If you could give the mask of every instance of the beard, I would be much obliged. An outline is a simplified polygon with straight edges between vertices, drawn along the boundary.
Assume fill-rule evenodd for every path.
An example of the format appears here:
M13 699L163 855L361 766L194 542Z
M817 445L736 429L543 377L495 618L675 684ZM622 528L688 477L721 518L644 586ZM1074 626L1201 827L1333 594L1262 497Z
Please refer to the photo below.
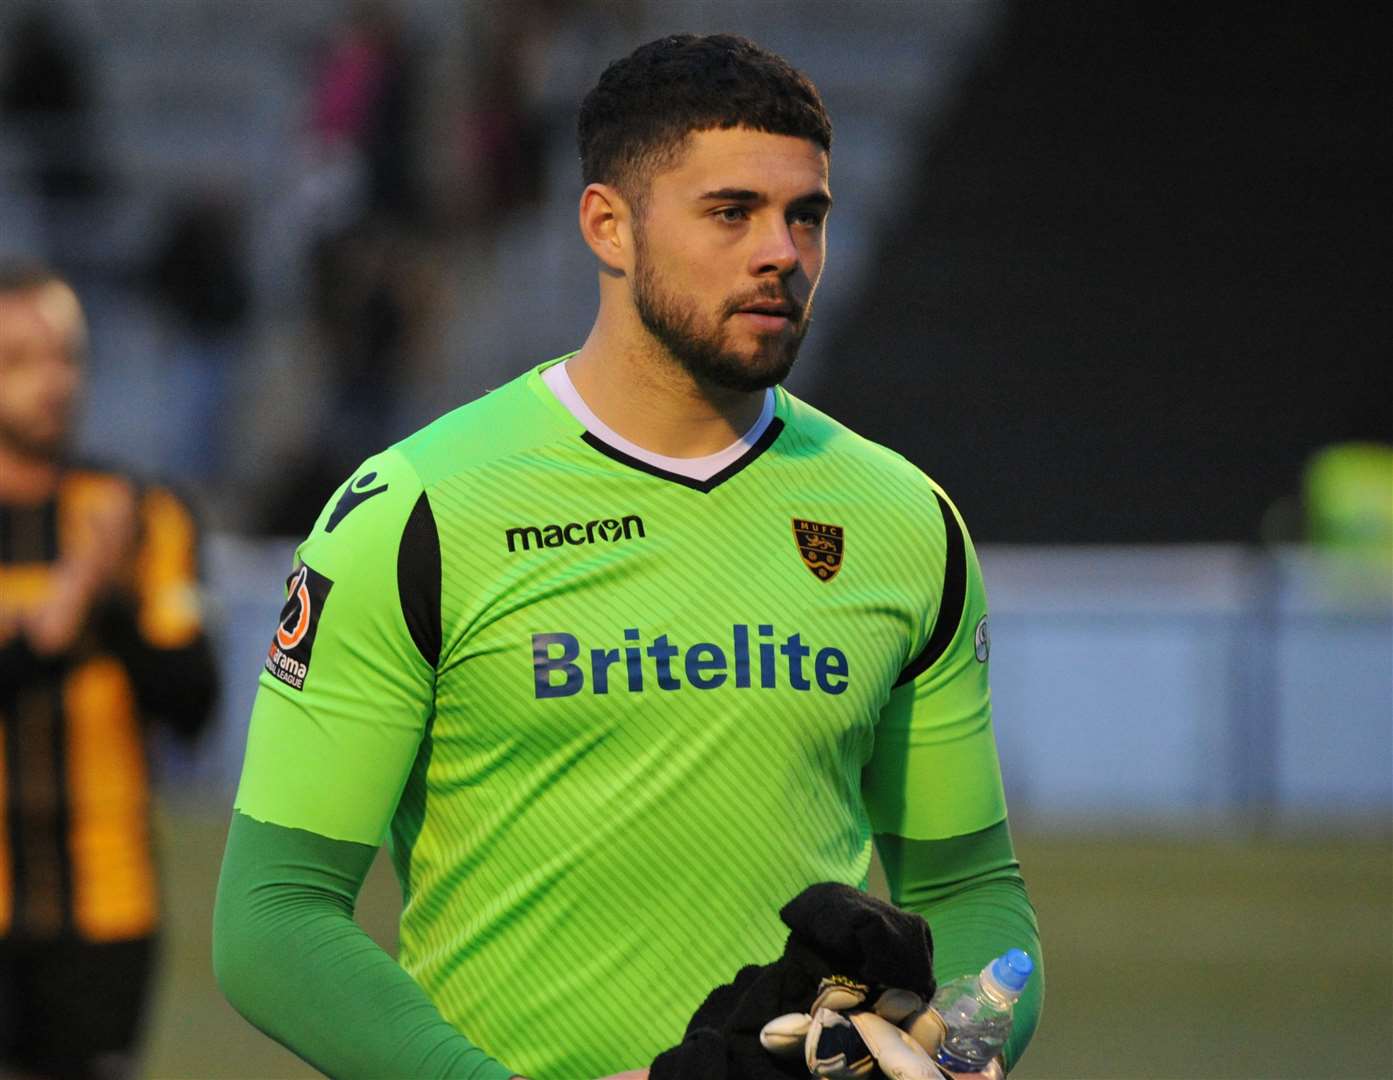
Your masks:
M663 286L639 232L634 287L634 304L643 326L699 384L743 392L760 391L781 383L789 374L811 321L811 303L799 306L780 286L758 290L726 302L711 325L704 325L694 305L687 304ZM792 306L792 334L758 335L753 355L743 355L729 347L724 330L725 322L743 308L758 300L788 301Z

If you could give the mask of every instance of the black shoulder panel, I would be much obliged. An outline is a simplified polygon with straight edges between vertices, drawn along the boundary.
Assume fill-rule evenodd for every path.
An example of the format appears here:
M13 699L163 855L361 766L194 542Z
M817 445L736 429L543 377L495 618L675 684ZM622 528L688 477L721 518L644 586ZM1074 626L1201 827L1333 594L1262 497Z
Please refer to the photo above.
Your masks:
M422 492L406 521L398 551L397 578L399 597L404 619L413 640L421 654L433 668L438 664L441 647L441 556L437 527L426 493Z
M965 601L967 568L964 536L955 514L944 497L935 492L945 526L945 567L942 595L932 632L923 649L901 673L894 685L898 687L914 679L934 664L945 652L955 636L962 618Z

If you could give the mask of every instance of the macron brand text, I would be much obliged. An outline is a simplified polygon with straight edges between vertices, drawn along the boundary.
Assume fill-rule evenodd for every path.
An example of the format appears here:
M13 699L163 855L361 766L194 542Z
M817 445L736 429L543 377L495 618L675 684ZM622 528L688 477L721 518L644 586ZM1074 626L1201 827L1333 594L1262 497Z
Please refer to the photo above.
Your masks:
M599 543L613 543L625 540L646 538L643 520L637 515L627 515L621 518L592 519L586 522L573 522L538 526L527 525L508 528L505 533L508 552L519 550L527 551L536 548L551 548Z

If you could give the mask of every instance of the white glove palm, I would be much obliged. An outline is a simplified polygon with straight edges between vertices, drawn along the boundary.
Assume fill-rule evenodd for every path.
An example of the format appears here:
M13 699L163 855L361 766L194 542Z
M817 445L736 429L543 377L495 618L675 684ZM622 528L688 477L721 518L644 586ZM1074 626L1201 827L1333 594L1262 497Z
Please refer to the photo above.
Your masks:
M887 990L879 996L871 1010L862 1009L869 988L844 980L824 980L809 1012L785 1014L768 1022L760 1032L760 1043L773 1054L790 1057L801 1050L810 1074L832 1080L860 1080L879 1072L892 1080L940 1080L943 1076L928 1052L941 1041L942 1029L919 995L904 990Z

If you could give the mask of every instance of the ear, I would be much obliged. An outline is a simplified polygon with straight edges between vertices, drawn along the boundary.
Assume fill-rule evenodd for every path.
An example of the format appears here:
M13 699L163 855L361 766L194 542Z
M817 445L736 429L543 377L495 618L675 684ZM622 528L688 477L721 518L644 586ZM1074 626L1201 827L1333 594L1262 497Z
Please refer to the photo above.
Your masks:
M632 231L632 209L616 187L601 183L590 183L583 192L579 204L579 225L582 237L605 269L618 273L627 273L631 268L633 242Z

